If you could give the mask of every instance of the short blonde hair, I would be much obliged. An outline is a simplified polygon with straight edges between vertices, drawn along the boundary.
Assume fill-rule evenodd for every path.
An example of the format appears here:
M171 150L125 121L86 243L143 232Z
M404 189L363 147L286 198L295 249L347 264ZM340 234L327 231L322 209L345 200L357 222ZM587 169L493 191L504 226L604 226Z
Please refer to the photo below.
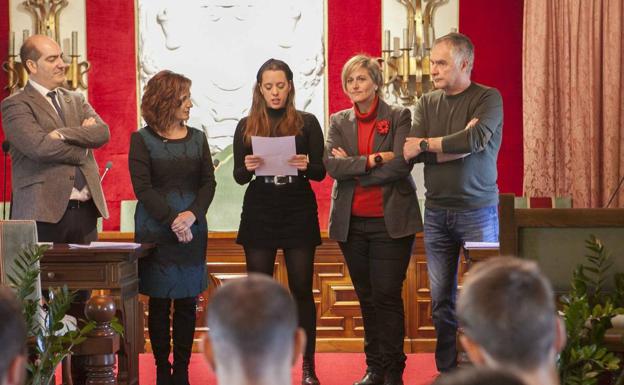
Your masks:
M381 98L383 83L384 82L383 75L380 65L377 59L365 54L359 54L352 57L344 64L341 75L343 91L347 93L346 85L347 79L354 70L361 68L365 68L373 81L377 86L376 94Z

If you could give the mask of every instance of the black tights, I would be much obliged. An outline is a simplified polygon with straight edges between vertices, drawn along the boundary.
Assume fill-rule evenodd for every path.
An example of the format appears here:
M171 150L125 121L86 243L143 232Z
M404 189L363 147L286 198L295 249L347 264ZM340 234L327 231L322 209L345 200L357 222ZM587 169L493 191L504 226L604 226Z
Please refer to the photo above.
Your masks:
M316 329L316 309L312 292L313 266L315 250L315 245L310 247L290 248L283 249L287 270L289 286L291 293L296 301L298 312L299 324L306 332L307 341L304 358L313 360L315 351ZM261 273L271 276L273 276L277 248L266 248L244 247L246 259L247 271Z

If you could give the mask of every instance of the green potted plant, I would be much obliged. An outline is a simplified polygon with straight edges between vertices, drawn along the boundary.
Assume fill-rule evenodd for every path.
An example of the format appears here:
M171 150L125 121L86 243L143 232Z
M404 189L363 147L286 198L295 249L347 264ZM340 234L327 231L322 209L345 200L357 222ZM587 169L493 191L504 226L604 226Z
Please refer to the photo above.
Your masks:
M41 299L37 289L40 274L39 263L48 246L33 245L22 250L15 262L12 273L8 274L8 279L22 303L24 316L27 326L29 341L29 359L27 365L28 376L25 385L49 385L59 363L71 353L73 347L85 340L86 335L95 327L95 322L87 322L80 328L69 326L66 321L66 315L75 293L69 291L66 286L49 290L49 298L46 302Z
M608 351L604 343L605 332L612 327L611 319L618 314L624 314L623 304L624 294L624 273L615 273L615 291L609 292L604 290L607 272L612 266L611 258L601 241L592 235L586 242L586 247L589 253L585 256L587 261L574 269L570 293L562 297L563 308L562 313L567 333L567 343L559 358L559 371L562 385L594 385L608 374L614 377L621 368L621 359L612 352Z

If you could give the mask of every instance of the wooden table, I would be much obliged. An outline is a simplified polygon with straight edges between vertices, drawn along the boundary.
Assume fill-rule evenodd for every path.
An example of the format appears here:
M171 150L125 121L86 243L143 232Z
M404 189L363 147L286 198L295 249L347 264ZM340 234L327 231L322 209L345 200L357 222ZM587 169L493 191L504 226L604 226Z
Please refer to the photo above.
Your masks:
M121 313L121 321L125 330L121 348L118 354L118 385L138 385L138 354L142 350L143 338L143 318L138 299L138 258L146 256L152 251L154 245L143 245L137 249L106 248L98 249L72 249L64 244L56 244L46 251L41 261L41 278L43 288L56 287L66 284L70 290L87 289L87 290L102 289L109 290L111 296L115 299L117 307Z

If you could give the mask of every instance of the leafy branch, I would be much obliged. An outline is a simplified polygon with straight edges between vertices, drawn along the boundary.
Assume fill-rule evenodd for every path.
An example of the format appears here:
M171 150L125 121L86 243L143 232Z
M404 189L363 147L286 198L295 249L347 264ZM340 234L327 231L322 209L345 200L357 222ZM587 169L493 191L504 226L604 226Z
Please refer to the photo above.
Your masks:
M612 327L611 320L615 315L624 314L621 301L624 296L624 274L615 274L616 291L612 294L604 291L607 273L613 264L610 256L599 239L592 235L586 242L586 247L589 253L585 255L586 263L576 267L573 273L571 293L562 297L563 307L563 316L567 332L568 341L559 358L559 368L562 384L567 385L595 385L603 373L619 371L621 364L620 358L606 348L604 338L606 331Z
M27 323L29 339L32 343L29 344L29 355L33 358L27 365L28 374L27 385L48 385L53 376L56 367L71 352L73 347L83 342L95 326L95 322L91 321L86 323L82 328L77 329L77 325L68 325L66 316L75 294L69 291L67 286L49 290L49 299L45 303L40 297L40 293L36 291L40 275L39 263L48 246L31 245L25 248L20 252L8 277L11 286L15 289L18 299L22 301L24 317Z

